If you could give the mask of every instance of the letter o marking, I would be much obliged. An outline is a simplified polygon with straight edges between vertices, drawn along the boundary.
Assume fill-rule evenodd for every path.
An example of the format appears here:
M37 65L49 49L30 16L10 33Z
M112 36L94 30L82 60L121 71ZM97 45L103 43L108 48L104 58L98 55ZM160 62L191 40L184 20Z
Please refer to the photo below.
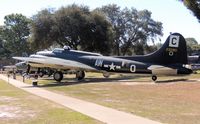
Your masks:
M169 56L173 56L174 54L171 50L169 53Z
M131 65L130 68L130 72L135 72L136 70L136 65Z

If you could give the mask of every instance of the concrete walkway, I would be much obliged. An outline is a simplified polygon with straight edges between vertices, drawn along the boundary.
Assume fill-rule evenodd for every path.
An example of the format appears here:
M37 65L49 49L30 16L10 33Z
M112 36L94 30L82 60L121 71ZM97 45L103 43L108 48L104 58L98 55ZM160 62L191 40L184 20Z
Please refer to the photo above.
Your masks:
M40 88L36 87L32 87L32 85L26 84L20 81L19 81L9 78L9 83L15 86L28 92L41 97L47 99L56 103L64 106L71 109L86 115L95 119L103 122L109 124L162 124L158 122L157 122L131 114L120 111L110 108L99 105L89 102L74 98L51 92L47 90ZM0 79L5 80L3 81L8 81L8 77L4 76L5 75L0 74Z

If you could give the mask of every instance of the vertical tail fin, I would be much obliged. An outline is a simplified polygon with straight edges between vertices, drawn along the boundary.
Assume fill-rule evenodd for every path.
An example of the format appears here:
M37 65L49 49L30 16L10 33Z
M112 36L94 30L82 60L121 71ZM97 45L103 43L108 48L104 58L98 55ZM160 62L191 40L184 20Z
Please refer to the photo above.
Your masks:
M160 49L151 54L146 55L146 59L148 59L144 61L146 61L154 63L163 64L173 64L177 63L186 64L188 63L187 56L187 51L186 42L184 38L181 34L177 33L172 33L167 39L163 45Z

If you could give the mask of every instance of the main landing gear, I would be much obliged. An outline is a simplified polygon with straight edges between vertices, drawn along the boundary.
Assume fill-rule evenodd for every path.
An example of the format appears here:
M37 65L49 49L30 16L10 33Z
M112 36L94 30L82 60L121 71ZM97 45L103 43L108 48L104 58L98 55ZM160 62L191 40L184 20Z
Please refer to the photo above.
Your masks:
M111 73L104 72L103 75L105 78L109 78L110 74Z
M54 72L53 76L54 80L58 81L59 83L63 78L63 73L61 71L57 71L55 72ZM79 81L80 80L84 79L85 75L85 72L83 71L77 71L76 73L76 77Z
M85 72L83 71L77 71L76 73L76 77L79 81L80 80L84 79L85 75Z
M45 74L45 72L40 68L39 67L37 73L39 77L43 77Z
M31 66L28 64L27 66L26 73L29 74Z
M54 72L53 76L54 80L58 81L59 83L63 78L63 73L61 71L57 71L55 72Z
M152 80L155 82L157 80L157 76L156 75L152 75Z

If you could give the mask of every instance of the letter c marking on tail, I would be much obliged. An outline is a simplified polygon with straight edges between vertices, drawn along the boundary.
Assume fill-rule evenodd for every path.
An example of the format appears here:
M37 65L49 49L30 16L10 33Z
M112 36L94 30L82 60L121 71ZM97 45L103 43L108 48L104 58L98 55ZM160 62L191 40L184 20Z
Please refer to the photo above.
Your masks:
M175 35L170 35L169 43L169 47L173 47L177 48L179 45L179 36Z

